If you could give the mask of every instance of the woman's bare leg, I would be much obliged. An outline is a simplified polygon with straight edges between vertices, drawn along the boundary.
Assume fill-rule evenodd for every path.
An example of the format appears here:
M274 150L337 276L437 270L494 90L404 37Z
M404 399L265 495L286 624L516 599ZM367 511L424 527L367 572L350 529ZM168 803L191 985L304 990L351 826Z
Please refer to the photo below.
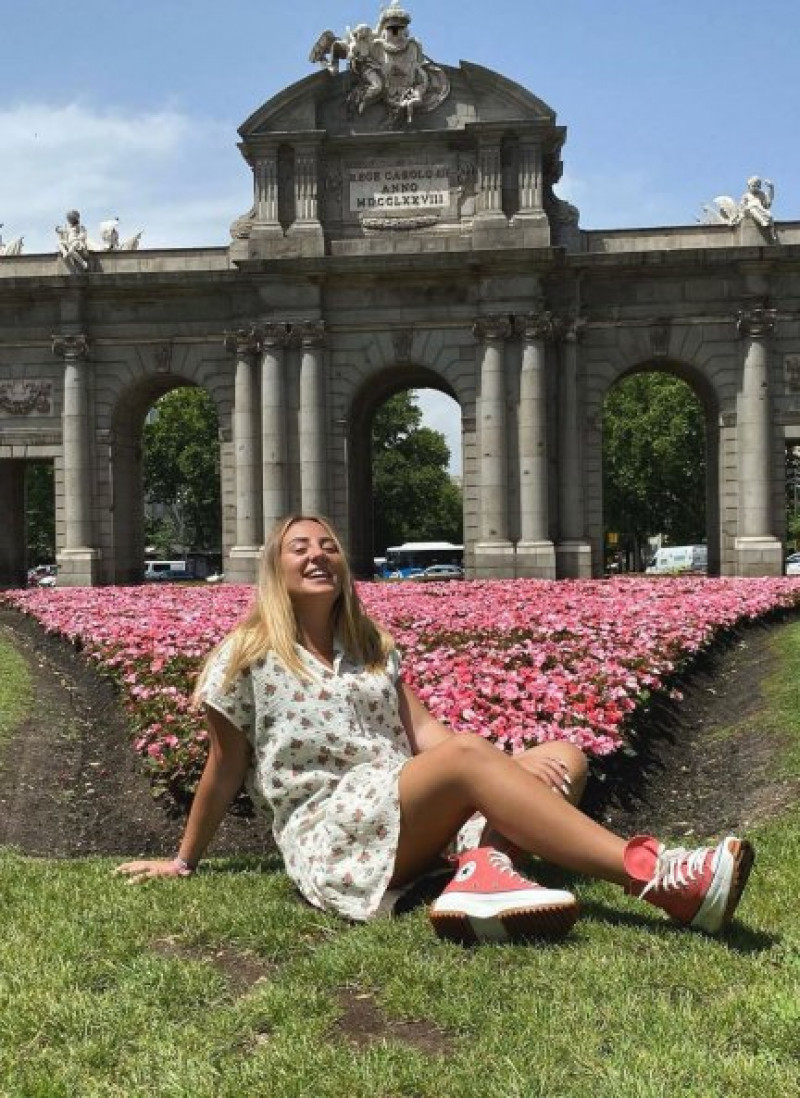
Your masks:
M476 736L456 736L408 761L400 775L401 827L392 885L404 884L429 866L475 810L484 813L491 827L519 847L564 868L624 885L628 879L623 868L625 841L588 818L520 764Z
M588 767L586 755L575 745L562 741L554 741L537 745L515 756L510 756L516 764L534 774L556 795L577 806L581 801L588 777ZM514 859L520 852L520 848L490 826L486 826L481 837L481 845L490 845L506 853Z

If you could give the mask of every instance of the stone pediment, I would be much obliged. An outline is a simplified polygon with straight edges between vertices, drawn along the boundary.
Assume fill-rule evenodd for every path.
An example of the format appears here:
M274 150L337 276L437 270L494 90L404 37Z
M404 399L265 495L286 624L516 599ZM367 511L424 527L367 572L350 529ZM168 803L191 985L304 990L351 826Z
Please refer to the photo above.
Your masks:
M429 247L422 238L435 235L442 249L537 247L567 243L565 233L577 225L577 211L556 199L551 187L560 175L560 151L566 134L548 105L512 80L482 66L462 61L458 67L432 65L430 81L413 110L406 104L414 89L397 96L389 80L373 87L359 82L352 71L319 71L279 92L240 126L240 149L254 173L254 206L232 225L234 263L327 254L370 254Z
M381 103L370 105L361 115L348 108L348 97L352 87L352 75L348 72L333 74L323 70L296 82L267 101L244 122L238 130L246 147L248 139L311 131L324 131L327 137L393 132ZM431 112L417 115L403 128L406 132L462 130L472 123L525 122L555 125L555 113L547 104L520 85L495 71L463 60L458 67L440 66L450 80L450 92L444 101Z

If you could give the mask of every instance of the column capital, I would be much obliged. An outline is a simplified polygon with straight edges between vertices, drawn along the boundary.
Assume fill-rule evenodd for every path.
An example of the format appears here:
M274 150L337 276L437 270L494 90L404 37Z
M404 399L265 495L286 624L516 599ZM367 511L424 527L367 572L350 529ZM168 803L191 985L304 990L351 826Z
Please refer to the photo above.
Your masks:
M762 339L768 336L773 332L776 323L777 311L762 304L758 304L745 307L737 311L736 318L737 331L742 338Z
M584 337L587 320L583 317L571 317L561 320L563 338L566 343L573 344L577 344L581 343Z
M541 341L546 343L555 342L564 335L564 325L561 319L548 310L544 310L515 316L515 331L527 342Z
M261 325L259 329L260 340L262 348L279 349L285 348L288 345L290 333L287 323L272 322L268 322Z
M84 333L62 335L54 334L51 338L51 349L53 354L66 360L74 361L88 358L89 342Z
M301 346L308 347L321 346L325 340L325 322L321 320L314 320L310 321L303 321L293 325L292 334L296 334L300 341Z
M492 314L478 317L473 322L472 331L475 338L481 342L503 342L511 337L513 329L509 316L505 314Z
M261 348L261 340L258 330L254 324L249 326L230 331L225 330L223 340L225 349L240 358L253 355L259 352Z

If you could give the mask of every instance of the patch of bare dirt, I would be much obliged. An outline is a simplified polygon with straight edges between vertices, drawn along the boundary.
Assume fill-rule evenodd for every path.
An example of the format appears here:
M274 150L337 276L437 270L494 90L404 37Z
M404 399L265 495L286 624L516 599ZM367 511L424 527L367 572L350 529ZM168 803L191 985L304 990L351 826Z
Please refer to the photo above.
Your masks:
M62 856L116 854L128 856L171 853L178 841L183 821L169 817L155 799L131 746L133 735L116 688L66 643L48 635L31 619L5 608L0 611L0 637L11 642L26 659L34 682L35 701L31 713L0 755L0 845L11 845L26 853ZM774 736L760 735L756 716L763 705L762 682L775 665L769 641L776 624L760 624L740 631L702 656L684 683L682 702L658 701L637 727L634 756L619 754L595 769L584 807L622 835L648 831L667 836L694 835L701 837L744 828L777 812L798 798L798 783L775 778L772 764L781 746ZM210 853L264 854L275 850L263 820L230 815L223 824ZM719 735L748 717L748 731L723 736Z
M150 947L154 953L164 958L196 961L210 965L224 977L235 995L244 994L257 984L269 979L278 969L278 965L268 963L252 954L227 946L202 949L190 947L173 938L153 940Z
M452 1050L454 1037L430 1022L413 1020L392 1019L381 1010L371 993L348 989L338 992L338 1002L342 1013L334 1025L332 1032L357 1048L364 1048L381 1041L395 1041L428 1055L445 1055Z
M683 697L679 702L660 697L638 721L630 743L636 754L614 756L606 766L597 766L584 803L585 809L621 835L650 832L665 836L694 836L701 839L732 831L742 831L780 812L799 798L800 782L776 776L778 759L786 738L760 726L758 716L766 707L762 684L777 666L771 640L781 621L751 624L719 642L700 656L680 686Z
M32 677L34 696L32 711L0 754L0 845L13 846L25 853L53 856L116 854L129 856L169 854L175 849L182 829L182 820L171 818L152 796L151 787L132 748L133 733L116 687L66 642L47 634L34 620L11 610L0 609L0 637L14 645L26 661ZM262 820L230 815L223 823L212 847L214 853L262 853L274 847Z

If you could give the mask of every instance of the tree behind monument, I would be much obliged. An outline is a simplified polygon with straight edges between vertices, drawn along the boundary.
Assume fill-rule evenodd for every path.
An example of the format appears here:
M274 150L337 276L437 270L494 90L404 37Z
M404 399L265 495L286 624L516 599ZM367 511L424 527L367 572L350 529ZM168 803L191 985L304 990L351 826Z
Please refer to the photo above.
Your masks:
M461 544L463 538L463 513L461 491L447 472L451 453L443 434L423 425L423 415L411 391L404 391L391 396L376 412L372 432L374 548L375 555L381 555L386 546L412 541L448 541Z

